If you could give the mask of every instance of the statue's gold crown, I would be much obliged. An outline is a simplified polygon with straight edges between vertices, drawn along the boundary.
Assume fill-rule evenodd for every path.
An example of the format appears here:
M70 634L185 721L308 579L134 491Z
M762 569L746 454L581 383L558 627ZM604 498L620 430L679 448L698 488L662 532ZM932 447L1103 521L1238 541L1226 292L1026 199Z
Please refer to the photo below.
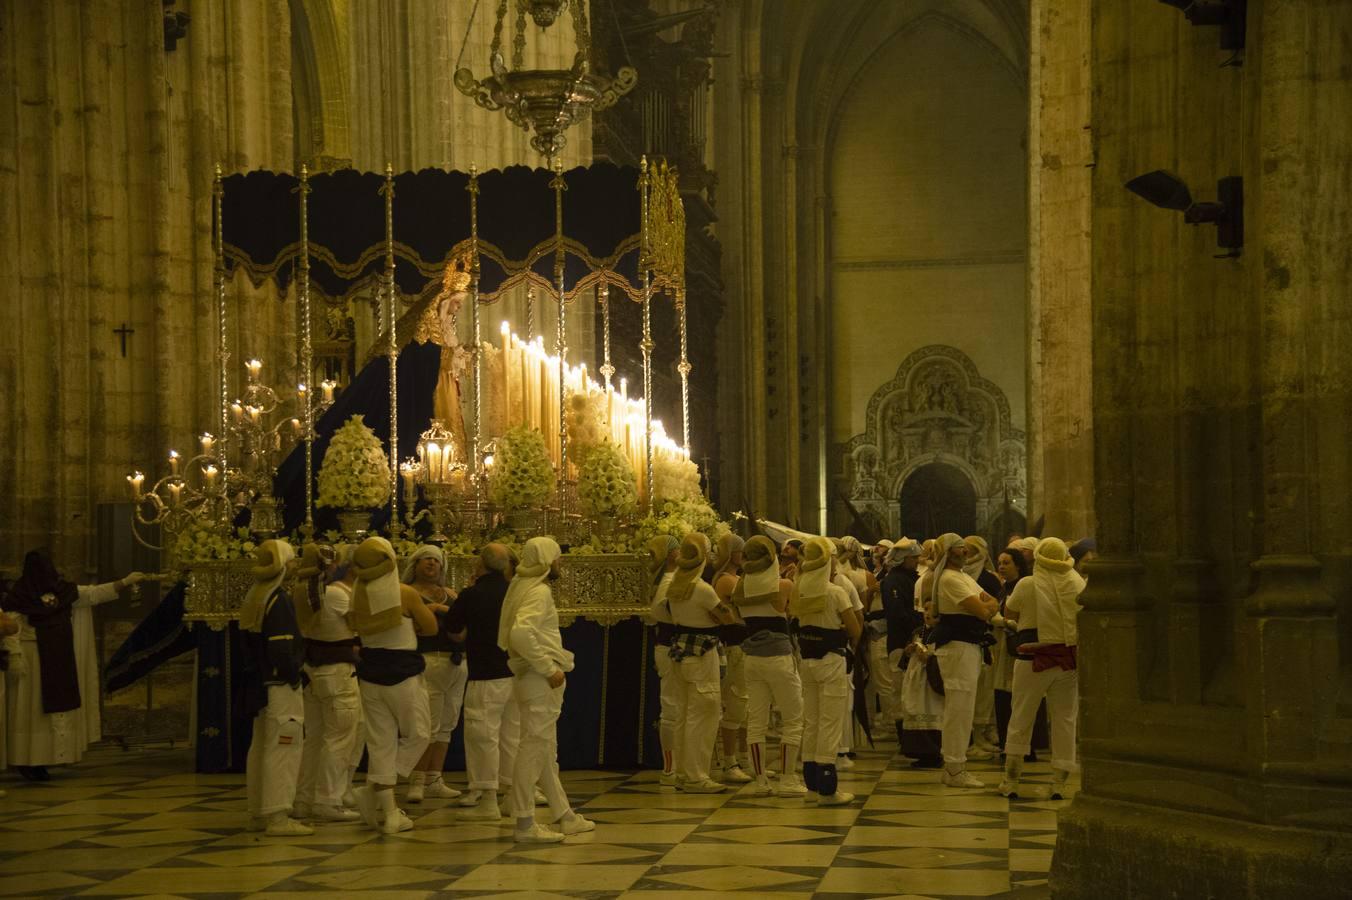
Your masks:
M466 263L463 259L456 257L449 260L443 274L442 295L468 290L470 283L470 274L466 267Z

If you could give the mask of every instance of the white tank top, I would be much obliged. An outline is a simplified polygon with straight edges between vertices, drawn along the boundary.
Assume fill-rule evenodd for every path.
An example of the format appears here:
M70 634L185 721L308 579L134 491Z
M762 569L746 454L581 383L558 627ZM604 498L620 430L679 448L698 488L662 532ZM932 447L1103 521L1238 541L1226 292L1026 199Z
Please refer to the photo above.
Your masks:
M412 620L406 615L402 615L399 626L371 635L366 635L361 638L362 645L366 647L397 650L417 650L417 639Z

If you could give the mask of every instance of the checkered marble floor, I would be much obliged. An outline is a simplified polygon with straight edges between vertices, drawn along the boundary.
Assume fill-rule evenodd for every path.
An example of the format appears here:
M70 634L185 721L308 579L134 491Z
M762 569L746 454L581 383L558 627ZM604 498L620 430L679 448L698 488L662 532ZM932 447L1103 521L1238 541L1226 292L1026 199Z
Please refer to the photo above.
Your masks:
M0 896L267 897L328 890L381 898L462 897L640 897L659 900L738 892L764 898L1044 896L1058 812L1067 802L1009 802L994 792L998 777L993 763L971 765L989 786L984 792L941 787L937 773L910 770L884 745L859 753L855 770L841 773L841 787L860 796L850 808L819 808L797 801L751 797L745 790L713 796L661 792L653 772L574 771L563 774L573 805L597 822L596 831L553 846L514 845L508 819L497 826L458 824L447 800L410 808L417 828L399 836L380 836L359 825L320 825L312 838L269 839L245 831L243 776L190 774L191 758L184 750L97 751L76 769L55 769L51 783L27 784L0 774L9 797L0 800ZM1050 781L1046 763L1029 765L1029 782Z

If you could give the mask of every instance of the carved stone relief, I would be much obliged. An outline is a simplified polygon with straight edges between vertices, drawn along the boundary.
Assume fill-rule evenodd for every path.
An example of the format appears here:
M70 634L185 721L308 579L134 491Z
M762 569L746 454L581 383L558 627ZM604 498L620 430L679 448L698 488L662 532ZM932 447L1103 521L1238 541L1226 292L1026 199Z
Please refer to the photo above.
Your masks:
M907 477L921 466L939 461L956 467L971 480L977 499L976 519L982 529L1003 513L1007 504L1021 514L1026 511L1026 439L1023 431L1012 427L1008 399L999 387L980 375L971 359L952 346L932 345L913 352L903 361L895 375L874 392L867 410L865 432L836 447L836 480L853 508L865 520L885 523L885 531L895 538L900 524L899 496ZM836 503L844 516L844 503Z

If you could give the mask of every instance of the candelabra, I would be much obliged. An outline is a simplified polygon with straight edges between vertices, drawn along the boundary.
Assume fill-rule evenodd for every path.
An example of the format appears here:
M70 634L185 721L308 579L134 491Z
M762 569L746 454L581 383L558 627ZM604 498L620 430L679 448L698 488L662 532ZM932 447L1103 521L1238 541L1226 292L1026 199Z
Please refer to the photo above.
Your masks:
M292 404L297 416L278 415L286 402L279 393L261 380L262 363L255 358L246 363L247 380L242 396L230 402L229 436L236 450L239 468L235 474L236 490L244 495L251 510L251 531L262 537L274 536L281 528L281 503L272 493L273 480L284 450L289 451L304 435L307 409L311 422L332 404L336 385L327 379L321 383L321 396L315 397L306 382L297 386Z
M493 444L487 441L481 448L482 458L477 472L471 473L468 466L457 458L453 435L440 420L433 420L430 427L421 434L417 448L418 458L406 460L400 467L404 488L406 511L403 524L411 531L421 520L430 519L434 532L428 539L434 543L445 543L450 540L448 532L468 533L476 543L487 530L487 509L482 500L482 492L492 466ZM419 488L427 505L415 514L413 510Z
M157 526L170 535L176 535L191 527L202 525L215 525L232 520L236 504L222 458L218 453L217 438L209 433L203 433L199 439L200 453L186 460L175 449L168 452L169 473L146 488L146 475L138 469L126 476L134 505L135 517L133 525ZM133 534L138 542L153 550L163 550L163 545L150 544L133 526Z

